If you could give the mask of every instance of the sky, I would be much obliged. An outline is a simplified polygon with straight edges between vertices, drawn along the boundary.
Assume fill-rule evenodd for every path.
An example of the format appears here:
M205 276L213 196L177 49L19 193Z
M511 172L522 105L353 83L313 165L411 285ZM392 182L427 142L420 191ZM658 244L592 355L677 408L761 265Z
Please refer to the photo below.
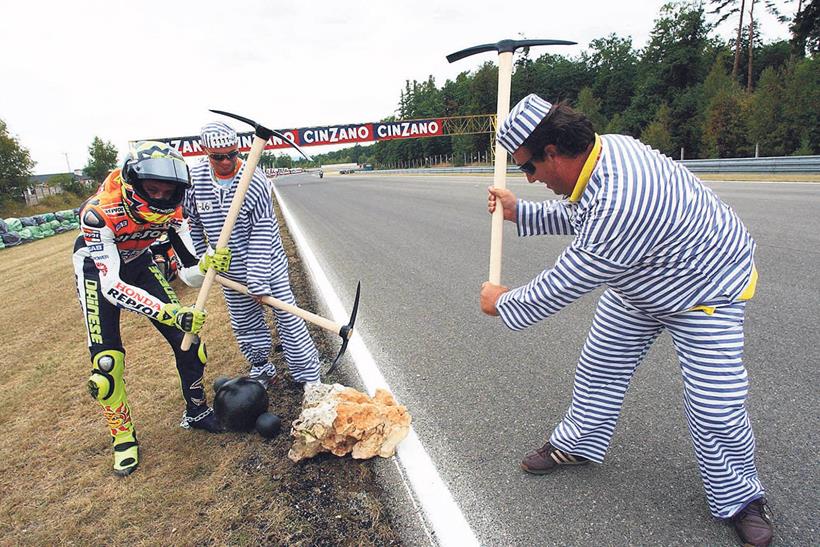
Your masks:
M574 56L585 50L591 40L613 34L632 38L634 48L644 47L664 0L579 0L569 3L546 0L521 0L514 2L426 0L200 1L152 2L30 0L4 3L0 25L0 117L36 162L35 175L80 169L88 162L88 148L95 135L117 146L121 159L130 140L196 135L203 124L219 118L207 109L232 111L276 129L378 121L394 113L406 80L426 80L431 74L439 85L496 57L490 52L448 64L445 55L468 47L508 38L575 40L580 45L532 48L531 58L546 52ZM761 22L764 42L788 37L788 27L768 17ZM731 22L716 29L721 36L732 36ZM250 128L228 121L240 132Z

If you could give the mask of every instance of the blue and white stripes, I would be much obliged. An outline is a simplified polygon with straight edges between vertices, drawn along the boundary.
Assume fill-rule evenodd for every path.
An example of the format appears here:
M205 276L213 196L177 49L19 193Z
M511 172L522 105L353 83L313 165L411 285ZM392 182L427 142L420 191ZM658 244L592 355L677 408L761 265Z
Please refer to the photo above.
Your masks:
M599 301L594 320L577 365L571 405L562 421L553 432L549 442L565 451L601 463L608 448L630 380L656 337L665 329L671 334L678 355L684 382L684 408L708 503L713 516L723 518L731 516L748 502L764 494L754 463L755 440L744 405L748 389L747 375L742 363L743 345L744 301L718 308L712 316L700 311L689 311L659 320L625 305L612 290L606 290Z
M537 125L546 117L552 108L552 104L535 94L530 94L517 103L511 111L509 115L500 125L497 132L497 140L510 154L514 153L532 133Z
M232 254L230 270L223 275L247 286L250 293L256 295L269 295L289 303L296 303L290 288L287 258L283 248L272 204L270 182L258 168L254 173L228 244ZM231 187L224 188L214 182L208 160L204 160L191 170L193 185L186 198L186 212L190 215L191 234L200 256L206 251L207 242L217 241L244 167L240 168ZM243 354L251 365L258 365L267 361L272 345L269 327L265 324L263 308L249 297L223 288L231 317L231 323ZM302 319L276 310L277 328L292 376L298 383L319 380L318 353Z
M718 306L733 303L748 284L753 267L754 242L735 213L685 168L629 136L603 135L601 157L578 203L561 200L541 203L518 201L518 235L575 234L575 240L559 257L556 263L527 284L502 295L497 302L498 311L507 326L515 330L523 329L555 313L587 292L606 284L631 305L652 315L669 315L700 305Z
M200 141L202 146L209 148L226 148L238 145L238 137L234 129L223 122L218 121L209 123L202 127L200 131Z
M685 168L628 136L604 135L600 159L578 201L517 202L518 235L563 234L576 235L572 243L553 264L525 286L506 292L495 305L506 326L518 331L552 315L581 296L602 285L609 286L599 300L595 317L577 365L571 405L549 441L564 451L601 463L609 446L629 382L656 337L666 328L673 338L684 379L684 407L710 510L714 516L726 518L764 493L754 463L754 436L744 407L749 384L742 361L745 302L738 301L753 280L755 243L735 213ZM697 306L715 307L710 313L692 309Z

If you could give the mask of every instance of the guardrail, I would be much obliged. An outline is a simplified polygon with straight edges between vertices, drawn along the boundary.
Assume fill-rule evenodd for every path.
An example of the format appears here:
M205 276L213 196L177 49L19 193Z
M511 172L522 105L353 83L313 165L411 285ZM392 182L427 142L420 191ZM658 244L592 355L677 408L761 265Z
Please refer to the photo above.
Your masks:
M702 159L692 160L683 160L682 163L691 171L697 173L814 173L820 173L820 155L808 156L767 157L753 158Z
M747 158L708 159L682 160L682 164L695 173L767 173L771 174L786 173L820 173L820 154L811 156L799 156ZM356 171L356 175L365 174L395 174L484 174L493 172L493 166L475 166L473 167L447 167L396 169L371 171ZM507 169L507 173L521 173L515 166L510 165Z

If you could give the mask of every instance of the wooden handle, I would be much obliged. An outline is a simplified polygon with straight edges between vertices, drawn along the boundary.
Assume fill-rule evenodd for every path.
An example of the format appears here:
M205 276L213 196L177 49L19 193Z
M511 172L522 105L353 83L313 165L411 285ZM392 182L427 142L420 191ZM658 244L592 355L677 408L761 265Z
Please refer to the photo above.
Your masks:
M496 124L500 125L509 115L513 52L501 52L498 58L498 91ZM491 233L489 279L491 283L499 285L501 276L502 237L503 233L503 209L499 202L491 218ZM506 188L507 150L496 140L493 185L498 188Z
M266 140L255 135L249 154L245 163L244 170L237 187L216 245L217 249L226 247L229 241L234 224L239 215L243 201L256 167L266 144ZM198 294L194 308L203 310L216 273L215 269L209 268ZM193 334L186 333L181 344L181 350L186 351L191 347L193 340Z
M287 312L297 316L320 327L337 334L341 334L342 325L308 311L270 296L265 296L260 300L267 305ZM220 284L231 289L244 294L248 294L247 287L239 283L216 274L215 281Z

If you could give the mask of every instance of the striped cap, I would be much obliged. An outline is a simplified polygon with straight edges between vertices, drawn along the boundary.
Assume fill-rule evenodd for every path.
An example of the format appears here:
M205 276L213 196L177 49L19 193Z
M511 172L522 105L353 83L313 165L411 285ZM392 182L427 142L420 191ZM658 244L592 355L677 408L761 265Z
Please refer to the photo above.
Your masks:
M511 154L515 152L532 133L536 127L548 114L553 105L535 94L531 94L520 100L511 111L509 115L500 126L497 132L497 141Z
M221 148L230 147L238 145L238 138L234 129L222 122L212 122L203 126L200 132L201 145L208 148Z

